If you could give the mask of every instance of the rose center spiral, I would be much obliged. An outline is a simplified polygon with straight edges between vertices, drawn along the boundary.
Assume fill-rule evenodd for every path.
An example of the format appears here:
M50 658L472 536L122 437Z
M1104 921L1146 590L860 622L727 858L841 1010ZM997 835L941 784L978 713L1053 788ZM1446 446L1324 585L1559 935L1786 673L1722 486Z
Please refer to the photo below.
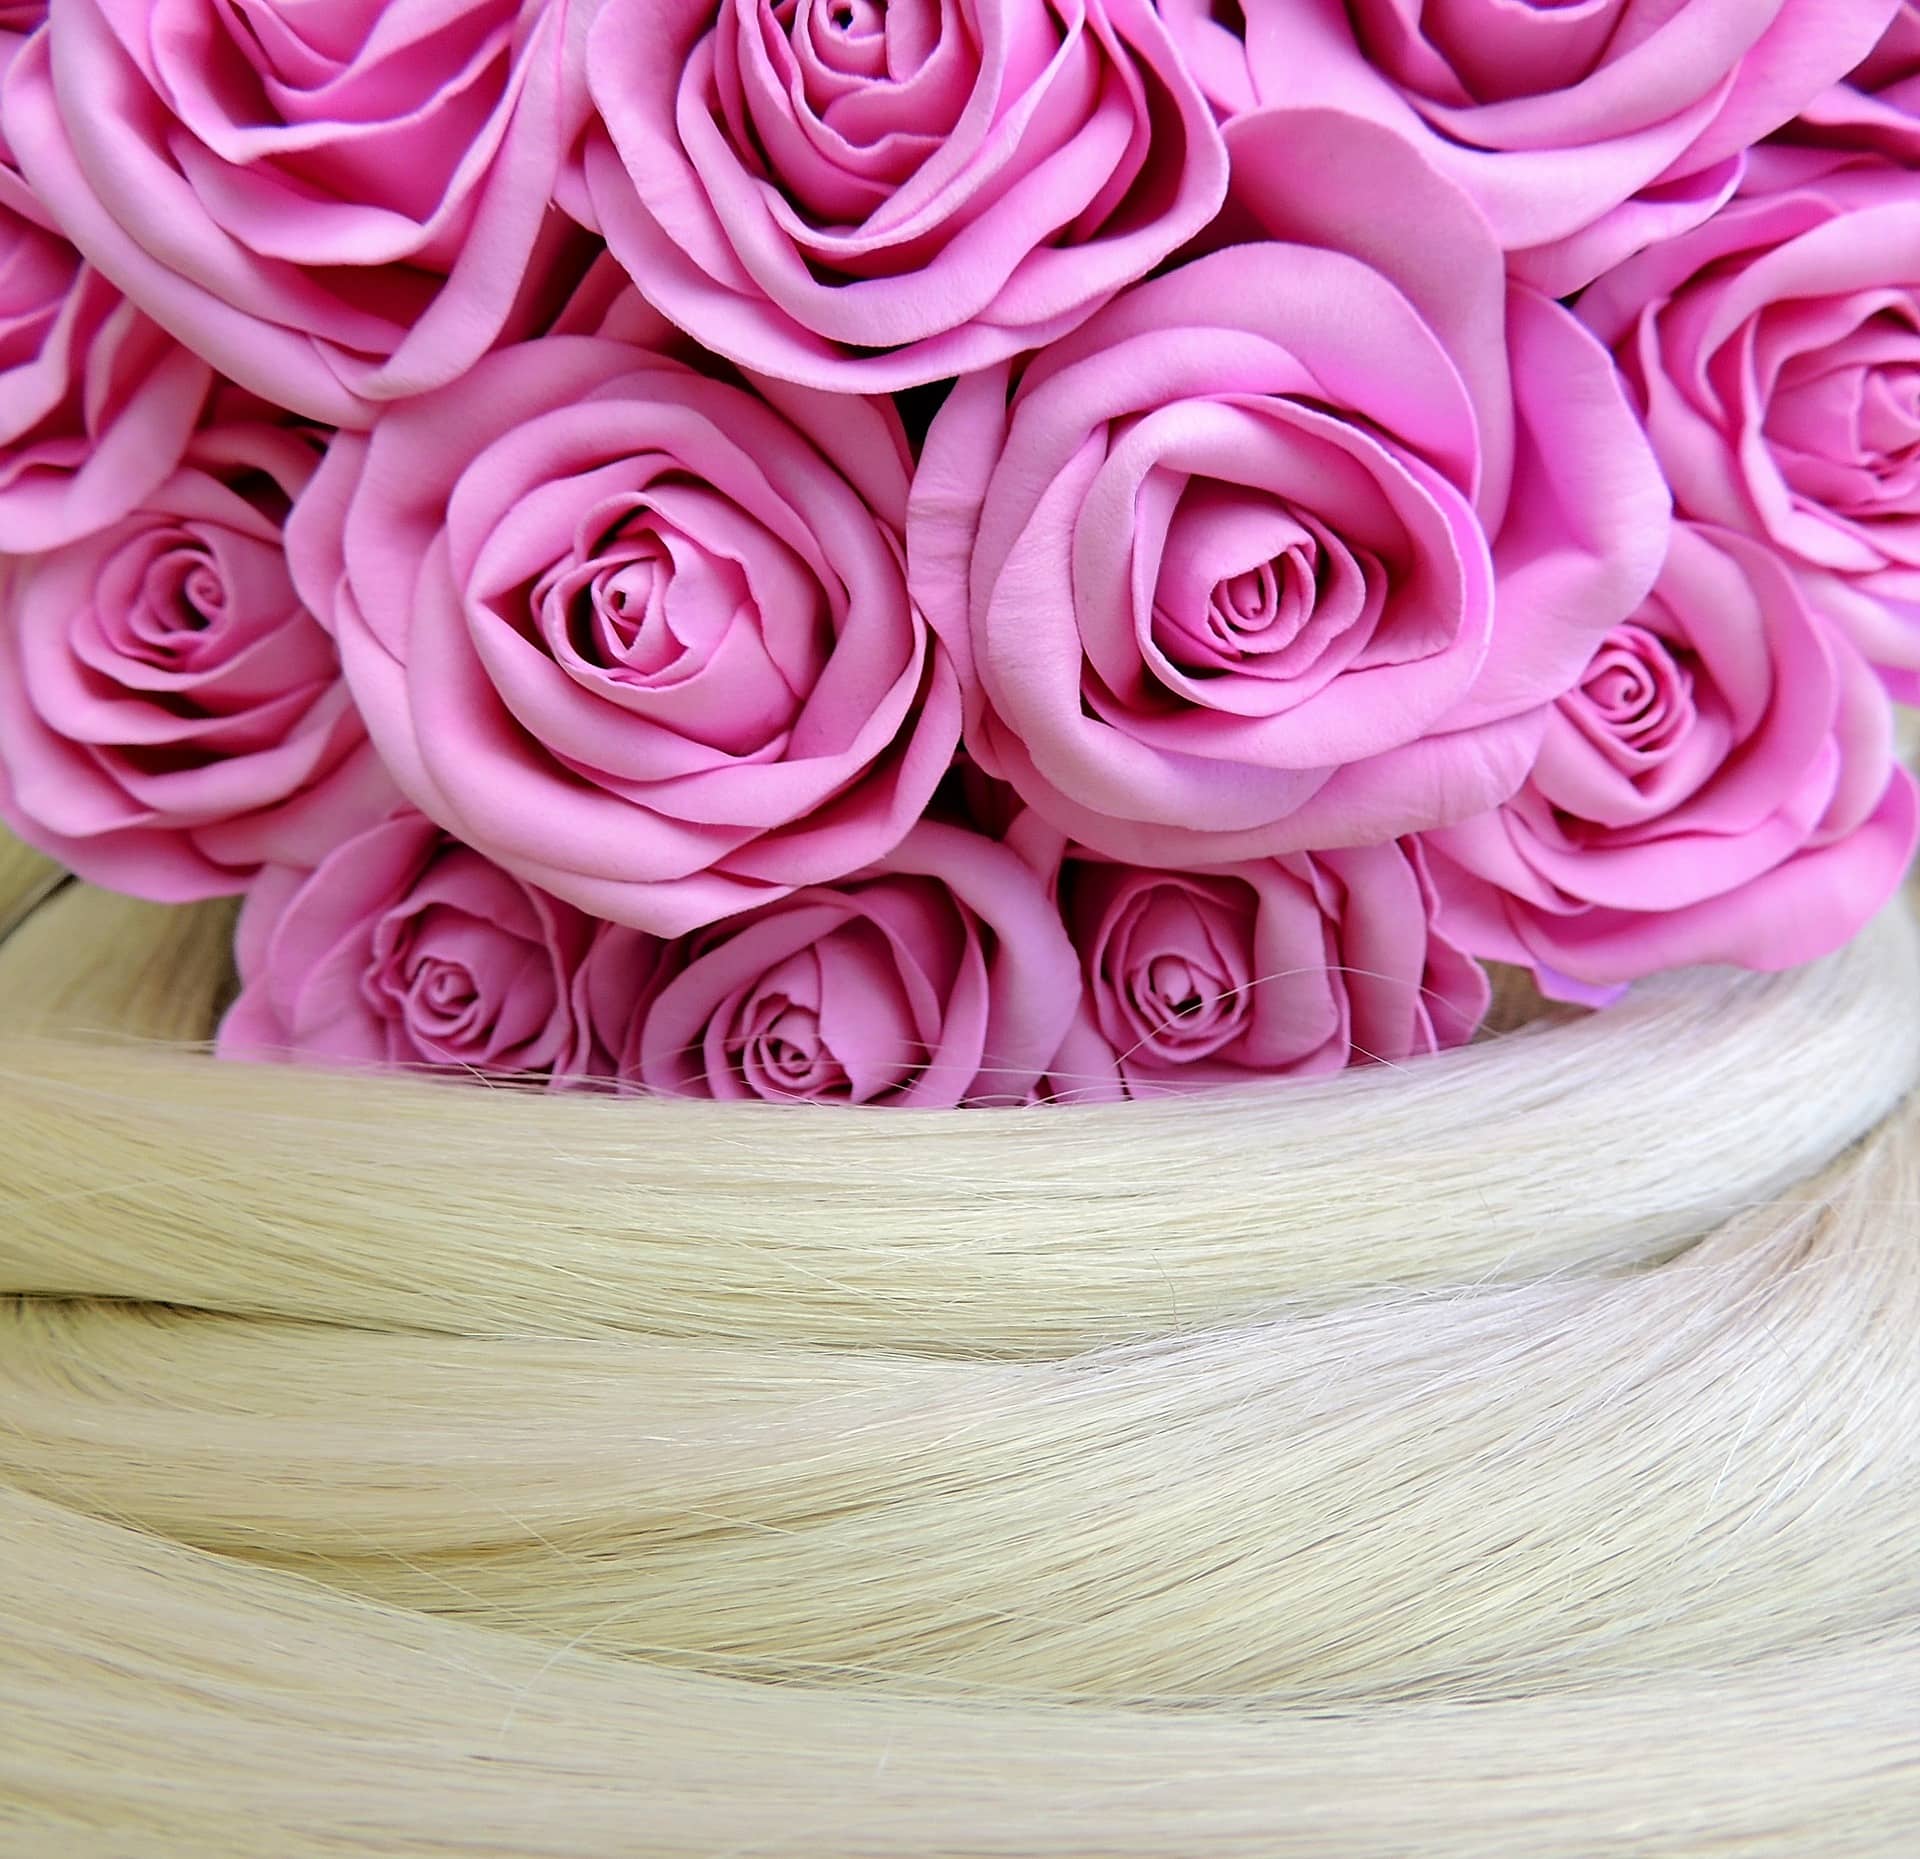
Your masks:
M1163 681L1249 677L1280 685L1306 676L1331 652L1362 650L1380 618L1378 562L1350 546L1311 513L1294 508L1289 501L1236 486L1197 483L1187 488L1169 524L1157 568L1147 646L1165 667Z
M1862 398L1860 436L1873 468L1884 476L1907 467L1920 447L1920 367L1910 363L1875 371L1868 379Z
M1870 520L1887 516L1906 523L1920 493L1920 310L1882 309L1836 342L1793 358L1782 369L1766 407L1764 429L1772 457L1791 488L1818 509Z
M1249 923L1233 899L1233 881L1190 880L1154 883L1123 893L1109 922L1111 969L1123 995L1134 1049L1180 1062L1206 1056L1234 1037L1246 1022L1251 975L1247 967Z
M210 668L244 640L229 637L230 597L225 577L210 552L207 540L182 527L152 531L117 561L110 563L101 583L100 620L113 649L126 661L171 673ZM272 589L276 597L285 590L276 582Z
M736 1050L735 1060L750 1087L762 1096L809 1095L846 1088L848 1078L823 1039L817 1010L774 991L757 999L746 1035Z
M1317 583L1317 547L1310 541L1269 562L1216 583L1209 602L1209 625L1223 645L1246 644L1248 635L1265 634L1278 629L1280 643L1290 642L1311 612Z
M497 928L442 900L417 908L402 908L382 921L376 929L372 960L361 985L375 1012L406 1029L409 1038L427 1054L467 1063L486 1064L499 1045L501 1013L516 999L524 1010L530 1000L523 985L529 970ZM538 1002L543 1016L552 1000Z
M1695 721L1692 654L1675 647L1645 626L1631 621L1609 633L1578 686L1562 704L1589 739L1625 752L1639 765L1666 759Z
M817 227L845 229L863 223L892 190L906 184L961 119L980 69L972 6L952 6L945 0L730 0L727 9L748 13L758 30L747 35L723 24L715 80L726 120L748 132L735 151ZM1014 37L1034 29L1046 35L1052 9L1042 7ZM878 249L855 263L859 276L883 260ZM838 269L821 255L823 277Z
M415 963L406 999L413 1018L443 1036L458 1030L478 1003L479 991L471 972L458 963L423 957Z
M830 112L844 83L884 81L899 75L890 69L890 61L899 48L890 44L887 0L781 0L772 10L772 18L785 34L798 58L809 101L817 108Z
M565 647L576 662L616 682L644 686L684 676L705 662L729 627L752 606L749 587L738 563L718 555L656 512L642 508L596 543L566 605Z
M1136 993L1146 1005L1165 1014L1172 1021L1190 1020L1197 1016L1217 1013L1226 991L1221 976L1200 972L1188 958L1165 954L1149 961L1143 985L1136 983Z

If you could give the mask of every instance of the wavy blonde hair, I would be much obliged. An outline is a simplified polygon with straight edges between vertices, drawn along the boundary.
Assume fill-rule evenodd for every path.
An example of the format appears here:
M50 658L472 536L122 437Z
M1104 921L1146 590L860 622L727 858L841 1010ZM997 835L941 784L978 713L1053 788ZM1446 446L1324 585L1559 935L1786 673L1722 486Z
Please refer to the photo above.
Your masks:
M1402 1069L1124 1106L952 1115L568 1099L415 1080L213 1065L200 1049L228 988L226 908L166 911L92 891L11 844L0 851L0 1849L51 1855L952 1855L1505 1859L1909 1854L1920 1819L1920 1122L1920 941L1903 907L1828 962L1786 976L1674 975L1593 1018L1510 1007L1500 1036Z

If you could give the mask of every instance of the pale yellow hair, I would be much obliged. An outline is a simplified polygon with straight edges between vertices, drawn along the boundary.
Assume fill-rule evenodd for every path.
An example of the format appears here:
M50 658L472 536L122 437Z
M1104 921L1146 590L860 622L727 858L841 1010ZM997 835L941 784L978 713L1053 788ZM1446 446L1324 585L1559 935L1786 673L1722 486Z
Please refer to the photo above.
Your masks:
M429 1081L215 1064L199 1049L227 992L228 908L168 911L95 892L8 844L0 857L0 1467L0 1852L55 1855L1021 1855L1822 1858L1913 1853L1920 1816L1920 1123L1920 943L1902 907L1829 962L1777 978L1702 972L1654 981L1602 1016L1538 1013L1459 1054L1312 1083L1100 1108L917 1114L557 1098Z

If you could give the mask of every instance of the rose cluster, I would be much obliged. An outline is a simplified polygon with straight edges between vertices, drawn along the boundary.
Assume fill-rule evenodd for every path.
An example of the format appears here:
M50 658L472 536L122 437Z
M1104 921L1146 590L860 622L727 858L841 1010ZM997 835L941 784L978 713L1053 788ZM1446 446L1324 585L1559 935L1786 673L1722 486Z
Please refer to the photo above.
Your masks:
M1498 961L1586 1004L1682 963L1786 967L1845 942L1897 887L1920 832L1915 786L1894 752L1894 703L1920 700L1920 6L1913 0L1238 0L47 0L0 9L0 819L88 879L168 902L245 893L225 1054L431 1068L573 1088L936 1108L1117 1098L1414 1057L1472 1037Z

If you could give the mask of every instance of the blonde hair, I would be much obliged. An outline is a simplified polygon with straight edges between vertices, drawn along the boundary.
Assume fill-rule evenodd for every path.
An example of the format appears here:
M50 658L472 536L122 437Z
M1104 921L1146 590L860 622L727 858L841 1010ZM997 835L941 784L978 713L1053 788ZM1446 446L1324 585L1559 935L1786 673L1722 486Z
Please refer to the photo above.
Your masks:
M162 911L57 880L8 847L0 887L0 1248L0 1850L53 1854L1026 1855L1807 1855L1901 1854L1920 1820L1920 1123L1920 939L1900 908L1830 961L1785 976L1675 975L1598 1017L1542 1013L1461 1053L1299 1085L1110 1107L926 1115L560 1099L429 1081L210 1064L199 1049L226 992L226 910Z

